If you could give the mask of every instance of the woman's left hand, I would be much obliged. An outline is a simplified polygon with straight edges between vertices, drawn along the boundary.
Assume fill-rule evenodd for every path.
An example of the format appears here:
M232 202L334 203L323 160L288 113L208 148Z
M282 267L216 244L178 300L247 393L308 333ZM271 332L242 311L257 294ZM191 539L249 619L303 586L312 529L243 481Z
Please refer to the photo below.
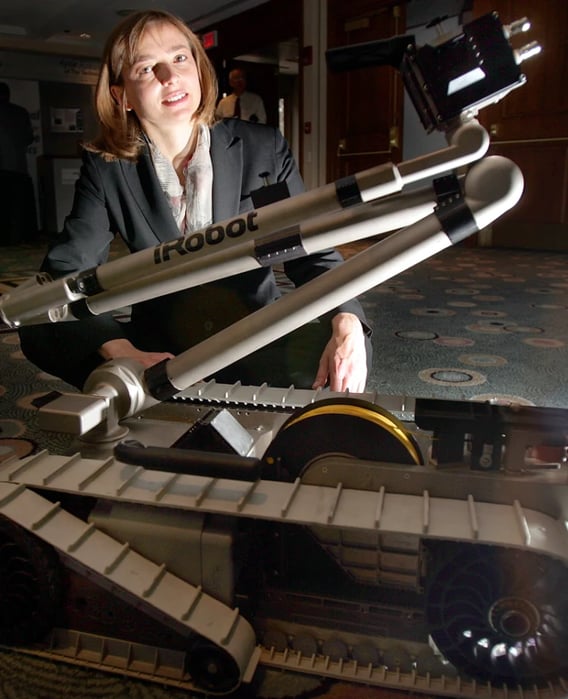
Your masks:
M320 360L317 374L312 387L316 389L323 388L328 382L330 390L344 392L348 390L352 392L364 392L367 375L367 361L365 343L365 337L362 324L358 317L350 313L338 313L332 320L332 336L325 348Z

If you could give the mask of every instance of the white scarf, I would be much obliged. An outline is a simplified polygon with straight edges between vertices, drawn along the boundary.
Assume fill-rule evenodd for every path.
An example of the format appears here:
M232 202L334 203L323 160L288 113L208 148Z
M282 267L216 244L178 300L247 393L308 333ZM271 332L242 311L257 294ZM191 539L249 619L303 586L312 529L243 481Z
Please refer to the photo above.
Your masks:
M212 193L213 171L210 153L210 133L208 128L202 124L199 131L196 148L193 155L186 164L183 171L185 186L180 183L178 176L170 160L161 154L157 147L150 143L151 153L157 176L163 191L166 196L176 223L182 234L187 234L205 227L212 222Z

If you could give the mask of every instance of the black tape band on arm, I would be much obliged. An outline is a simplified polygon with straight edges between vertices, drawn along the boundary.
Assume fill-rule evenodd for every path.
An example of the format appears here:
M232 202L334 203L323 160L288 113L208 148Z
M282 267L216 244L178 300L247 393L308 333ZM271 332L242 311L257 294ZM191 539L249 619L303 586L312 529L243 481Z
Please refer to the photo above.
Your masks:
M72 303L68 307L70 312L73 317L80 320L81 319L93 317L95 315L90 309L88 305L87 299L81 299Z
M303 245L299 226L292 226L285 229L263 237L257 241L255 239L254 252L256 260L263 266L268 266L286 261L308 255Z
M362 203L361 192L355 177L353 176L347 176L340 179L335 182L337 198L342 208L345 208Z
M149 393L155 398L160 401L164 401L169 399L178 393L180 389L175 388L172 384L167 374L166 367L169 360L165 359L145 370L144 377Z
M464 199L456 175L448 175L434 180L433 184L437 199L437 205L435 209L435 214L440 222L441 226L453 245L480 231L473 215Z
M80 293L86 296L91 296L103 292L104 288L100 284L97 275L97 268L96 267L82 271L73 279L68 281L70 290L76 293Z

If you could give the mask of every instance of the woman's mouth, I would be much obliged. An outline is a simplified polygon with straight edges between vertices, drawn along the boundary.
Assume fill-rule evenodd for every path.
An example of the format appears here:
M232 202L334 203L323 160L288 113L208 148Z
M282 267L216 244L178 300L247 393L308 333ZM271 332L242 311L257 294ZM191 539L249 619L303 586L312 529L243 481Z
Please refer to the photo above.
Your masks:
M167 98L163 100L164 104L174 104L182 100L187 97L187 93L185 92L180 92L173 95L168 96Z

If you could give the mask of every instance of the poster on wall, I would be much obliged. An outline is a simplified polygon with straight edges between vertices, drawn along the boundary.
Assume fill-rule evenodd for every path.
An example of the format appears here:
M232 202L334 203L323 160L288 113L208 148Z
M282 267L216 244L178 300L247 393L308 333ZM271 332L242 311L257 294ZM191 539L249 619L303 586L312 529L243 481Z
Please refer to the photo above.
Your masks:
M81 109L77 108L51 108L50 113L50 127L52 132L61 133L83 133L83 121Z

